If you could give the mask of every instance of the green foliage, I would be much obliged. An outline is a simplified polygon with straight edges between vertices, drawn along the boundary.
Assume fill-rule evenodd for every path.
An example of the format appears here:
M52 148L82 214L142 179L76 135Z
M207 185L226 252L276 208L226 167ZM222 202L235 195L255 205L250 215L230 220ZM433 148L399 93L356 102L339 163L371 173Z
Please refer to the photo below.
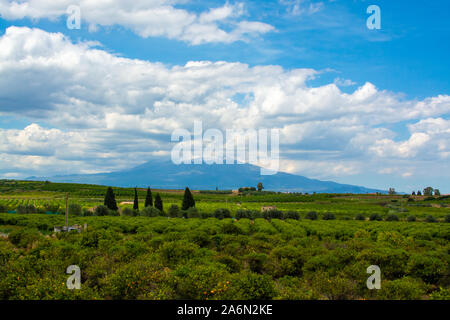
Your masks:
M251 217L251 211L249 210L242 209L238 209L235 213L235 218L238 219L250 219Z
M155 208L162 212L164 211L163 208L163 202L159 193L157 193L155 199Z
M450 223L450 214L447 214L445 217L444 221L447 223Z
M355 215L355 220L365 221L364 220L366 219L364 215L360 213L359 213Z
M74 216L82 216L82 209L81 205L74 203L73 204L69 204L69 208L68 206L69 211L69 215Z
M439 257L428 254L427 255L419 254L414 254L409 261L408 266L408 273L414 277L422 279L425 283L436 284L447 274L448 276L448 267L449 269L448 261L441 260Z
M59 211L60 205L55 203L45 203L44 207L46 212L51 212L55 213Z
M336 215L333 213L331 213L327 212L323 214L322 219L325 220L334 220L336 219Z
M139 216L148 217L155 217L164 215L162 213L162 212L158 209L154 207L150 207L148 206L141 210L140 209Z
M302 271L303 265L305 261L299 249L292 246L284 246L282 247L278 247L273 249L270 254L268 259L267 268L272 276L277 277L282 277L287 275L292 276L302 276Z
M115 210L114 211L118 210L117 204L115 199L115 195L113 189L110 187L108 187L105 195L104 202L104 206L105 206L111 210Z
M265 210L263 213L263 218L268 219L283 219L284 216L282 211L275 209L271 209L269 210Z
M316 220L318 219L318 215L317 212L313 211L308 212L305 216L306 219L312 220Z
M224 208L220 208L214 211L214 217L218 219L220 219L231 218L231 214L229 210Z
M183 198L182 207L183 212L191 207L195 207L195 202L193 197L188 187L186 187Z
M263 191L261 190L264 189L263 185L260 181L257 185L257 188L259 192Z
M121 212L123 216L137 216L137 212L134 210L128 207L124 207Z
M267 259L267 255L263 253L258 253L254 252L256 253L251 253L245 256L244 258L247 263L248 263L249 269L253 272L258 273L262 273L264 268L264 265Z
M387 281L383 281L381 285L383 289L377 290L376 294L379 299L402 300L417 300L422 298L426 293L427 288L421 280L413 279L408 277L404 277L404 278Z
M272 299L276 295L276 291L269 275L262 275L250 272L243 272L245 273L234 274L231 278L231 288L229 289L228 296L225 296L225 298L230 297L235 297L235 299L244 300L265 300Z
M186 209L186 217L189 218L199 218L201 217L201 213L199 212L197 208L193 207L190 207L190 209L189 207L187 211Z
M415 222L416 221L416 217L414 215L410 215L407 217L407 221L410 222Z
M20 205L35 205L37 214L0 213L0 299L184 299L449 299L449 249L450 231L448 223L425 223L428 214L443 222L449 214L450 196L435 196L426 201L419 197L409 203L407 197L382 195L316 194L282 193L266 191L237 194L197 193L197 207L182 211L174 204L181 204L184 192L159 190L167 208L175 205L171 220L155 208L144 216L127 217L134 211L122 206L122 216L117 216L117 211L106 210L106 215L89 216L89 209L102 204L105 190L103 186L0 180L0 204L11 210ZM56 207L56 212L64 208L66 192L71 193L71 204L79 204L83 209L83 215L70 217L70 224L88 225L88 231L52 234L53 228L64 224L64 215L38 214L46 211L45 205ZM70 264L80 265L82 272L82 290L68 290L65 285L68 275L64 272ZM367 290L366 283L368 276L365 269L370 265L379 265L382 273L382 290ZM386 219L391 214L396 214L401 221L394 223L345 220L345 217L367 216L373 212ZM337 220L323 221L297 220L289 217L289 211L296 212L303 217L312 210L321 217L332 211ZM134 188L113 188L118 201L129 201L135 194ZM261 206L275 206L283 212L285 220L268 215L262 220ZM220 214L220 220L211 216L226 203L229 214ZM408 215L417 216L417 222L409 224L405 221ZM140 199L146 197L146 189L136 189ZM182 212L187 219L180 218Z
M170 206L168 210L168 216L172 218L179 217L180 217L181 212L178 206L174 204Z
M382 217L378 214L376 213L372 213L369 218L370 221L382 221Z
M139 203L137 190L135 187L134 192L135 192L134 196L133 209L136 211L140 210L139 209Z
M18 247L25 248L29 247L30 246L35 242L41 238L41 236L37 229L28 228L24 228L22 229L14 230L9 234L8 238L11 243Z
M31 204L26 204L28 205L20 205L16 208L17 212L17 213L22 214L29 214L36 213L37 210L36 210L35 206Z
M298 212L296 211L287 211L285 214L285 219L289 219L300 220L300 216Z
M148 187L145 200L145 206L143 207L153 206L153 202L152 193L150 187Z
M357 286L357 282L353 280L346 277L342 274L335 276L331 276L323 272L319 272L313 275L312 283L313 289L317 295L318 295L322 298L334 300L346 300L355 299L358 293Z
M399 221L399 219L397 215L393 214L388 214L385 219L385 221Z
M432 223L437 222L437 219L432 215L428 215L425 219L426 222Z
M105 216L110 215L110 211L107 206L101 205L100 205L96 207L94 213L95 216Z
M426 196L432 196L433 194L434 189L431 187L426 187L423 191L423 195Z

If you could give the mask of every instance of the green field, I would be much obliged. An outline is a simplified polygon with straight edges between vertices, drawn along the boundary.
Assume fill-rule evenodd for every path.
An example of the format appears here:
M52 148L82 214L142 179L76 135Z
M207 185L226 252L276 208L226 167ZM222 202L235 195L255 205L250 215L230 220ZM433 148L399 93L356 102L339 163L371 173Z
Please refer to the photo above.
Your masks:
M46 204L59 205L59 213L64 211L65 194L69 193L69 204L79 204L85 210L102 205L106 187L102 186L2 180L0 184L0 227L0 299L445 299L450 300L450 196L422 197L375 195L323 194L306 195L266 192L245 194L193 192L199 219L180 212L180 217L169 218L166 211L173 203L181 207L183 191L153 190L153 197L160 192L165 211L159 217L129 216L70 216L70 224L88 225L87 232L53 233L53 227L64 225L64 214L45 214ZM66 268L76 264L81 270L82 290L68 290ZM370 275L365 271L372 264L381 268L381 289L369 290L365 282ZM117 202L133 202L134 189L114 188ZM278 220L261 214L261 206L275 206L281 212ZM19 205L33 205L40 214L14 214ZM232 218L216 219L213 213L218 209L229 209ZM253 219L234 219L244 212L255 214ZM140 209L147 190L139 189ZM288 219L288 212L298 212L299 219ZM317 220L310 220L311 212L317 212ZM379 222L368 218L378 214Z

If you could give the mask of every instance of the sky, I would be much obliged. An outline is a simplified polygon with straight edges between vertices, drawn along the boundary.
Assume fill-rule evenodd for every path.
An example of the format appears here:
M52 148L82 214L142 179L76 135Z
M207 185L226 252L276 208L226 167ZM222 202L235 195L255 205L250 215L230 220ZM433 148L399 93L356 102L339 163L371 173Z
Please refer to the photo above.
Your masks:
M114 171L130 168L153 159L170 159L172 131L181 128L191 129L195 120L202 120L204 128L229 129L275 128L280 130L280 170L319 179L383 189L394 187L397 191L408 192L430 186L440 189L441 193L450 193L450 26L448 1L312 0L230 1L168 0L103 1L73 0L0 0L0 177L14 179L36 176ZM366 23L371 14L366 11L371 4L380 7L380 29L369 29ZM69 29L72 16L67 11L72 4L80 8L81 28Z

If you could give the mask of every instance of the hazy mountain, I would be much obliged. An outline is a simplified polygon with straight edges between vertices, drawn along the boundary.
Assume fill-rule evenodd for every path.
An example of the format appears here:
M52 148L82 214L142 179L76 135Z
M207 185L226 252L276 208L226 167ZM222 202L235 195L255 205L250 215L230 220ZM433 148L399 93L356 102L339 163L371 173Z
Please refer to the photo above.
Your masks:
M147 187L167 189L183 189L187 186L194 190L215 190L217 186L219 190L229 190L249 186L256 186L258 182L262 182L266 190L329 193L368 193L385 191L366 188L359 186L341 184L330 181L321 181L287 173L280 172L274 175L260 176L260 167L248 164L220 165L188 165L184 164L176 165L169 161L152 161L128 170L107 173L57 176L51 177L30 177L29 180L48 180L54 182L65 182L95 184L122 187Z

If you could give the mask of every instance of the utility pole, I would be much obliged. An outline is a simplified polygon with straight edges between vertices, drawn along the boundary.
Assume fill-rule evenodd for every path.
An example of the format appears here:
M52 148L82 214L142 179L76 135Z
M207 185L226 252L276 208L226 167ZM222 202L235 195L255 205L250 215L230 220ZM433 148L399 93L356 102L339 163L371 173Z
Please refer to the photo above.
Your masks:
M68 227L68 216L69 212L67 211L69 211L68 207L68 203L69 193L66 193L66 203L65 218L65 225L67 229Z

